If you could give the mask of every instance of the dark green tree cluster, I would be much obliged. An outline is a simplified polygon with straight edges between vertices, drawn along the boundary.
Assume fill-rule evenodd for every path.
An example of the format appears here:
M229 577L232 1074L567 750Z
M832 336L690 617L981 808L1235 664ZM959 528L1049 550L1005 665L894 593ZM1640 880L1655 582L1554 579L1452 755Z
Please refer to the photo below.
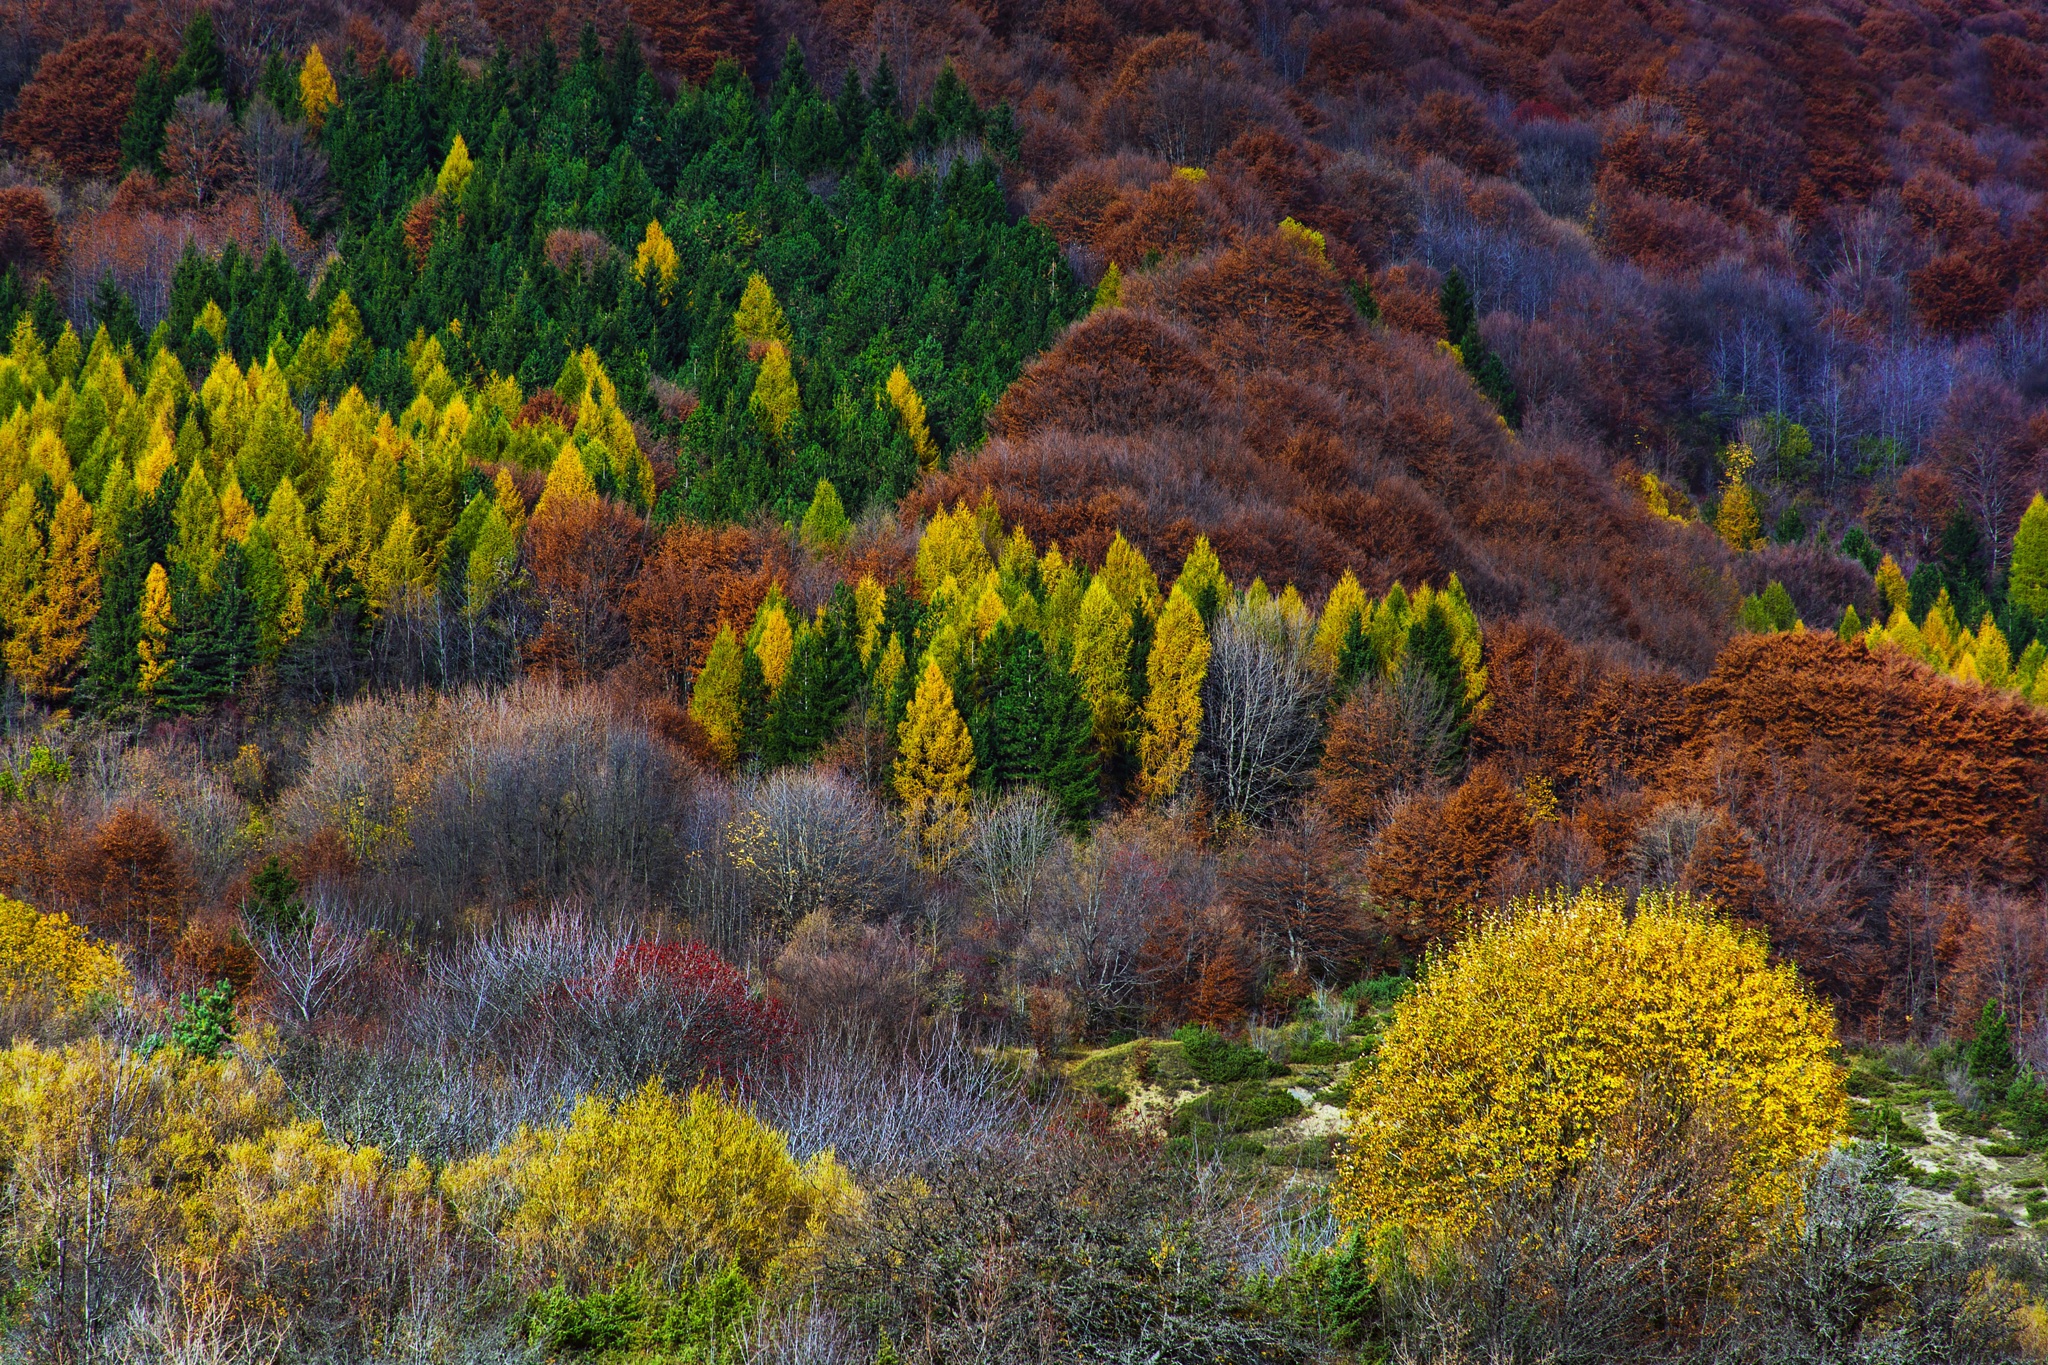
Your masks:
M455 375L513 374L528 391L552 383L568 354L595 347L636 416L674 431L690 458L661 512L722 519L748 515L764 504L799 511L819 478L830 478L851 509L900 494L918 475L916 441L882 391L899 365L923 401L931 438L942 451L977 443L983 417L1025 362L1086 306L1051 237L1008 212L997 171L1017 140L1007 109L980 110L950 68L908 118L886 61L865 81L851 69L831 99L813 84L793 44L765 105L736 65L669 101L629 41L607 53L590 30L566 67L544 42L522 63L502 54L472 77L437 40L429 43L417 77L342 65L340 96L319 137L330 164L340 258L324 277L316 313L345 289L379 348L360 380L367 394L397 411L411 399L411 375L397 344L421 334L436 336ZM769 282L786 323L796 407L786 422L763 423L754 397L765 357L734 330L734 314L753 274ZM659 222L677 257L673 280L636 262L650 222ZM474 168L443 194L436 178L458 134ZM664 411L648 390L657 377L697 398ZM236 345L273 330L267 319L234 326Z
M200 7L187 24L178 58L166 69L153 52L147 56L137 84L136 96L120 132L123 168L160 171L166 124L179 97L193 90L215 99L227 99L226 61L220 47L212 12Z
M1439 304L1449 342L1457 349L1463 366L1481 392L1493 403L1510 425L1519 426L1521 417L1521 399L1504 363L1487 345L1480 333L1474 299L1470 286L1460 270L1453 266L1440 287Z

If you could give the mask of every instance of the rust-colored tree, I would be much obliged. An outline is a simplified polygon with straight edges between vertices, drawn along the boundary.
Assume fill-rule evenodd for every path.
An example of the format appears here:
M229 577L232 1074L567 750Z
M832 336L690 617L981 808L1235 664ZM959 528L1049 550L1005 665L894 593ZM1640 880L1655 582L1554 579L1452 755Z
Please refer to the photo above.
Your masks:
M1530 823L1527 802L1493 765L1482 765L1448 798L1418 797L1403 805L1372 845L1366 865L1370 894L1386 921L1386 929L1405 956L1413 956L1425 947L1461 930L1465 910L1497 899L1496 878L1529 841Z
M59 246L56 222L49 201L42 190L28 186L13 186L0 190L0 267L12 266L21 274L28 277L49 276L57 267Z
M191 877L175 840L154 813L140 806L124 805L59 853L56 870L59 893L77 910L80 919L101 936L126 943L150 962L171 951L178 941L192 887Z
M644 552L644 524L630 512L611 504L592 501L551 506L537 513L524 532L533 585L542 628L529 647L530 666L571 680L599 677L624 659L630 636L625 604Z
M705 84L718 60L729 58L748 71L754 66L757 38L755 7L751 0L627 0L633 21L644 33L665 67L694 86Z
M6 140L25 152L44 151L70 176L113 178L120 164L119 134L134 96L136 80L148 50L142 39L124 30L91 34L45 56L4 121Z

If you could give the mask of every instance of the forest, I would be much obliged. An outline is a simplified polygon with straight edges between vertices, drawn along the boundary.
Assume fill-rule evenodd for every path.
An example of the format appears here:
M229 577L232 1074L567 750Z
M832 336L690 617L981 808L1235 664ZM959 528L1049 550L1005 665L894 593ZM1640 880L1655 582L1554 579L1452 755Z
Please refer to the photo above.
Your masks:
M127 1365L499 1362L685 1365L1940 1363L2048 1358L2048 12L2008 0L1681 6L1660 0L0 0L0 1360Z

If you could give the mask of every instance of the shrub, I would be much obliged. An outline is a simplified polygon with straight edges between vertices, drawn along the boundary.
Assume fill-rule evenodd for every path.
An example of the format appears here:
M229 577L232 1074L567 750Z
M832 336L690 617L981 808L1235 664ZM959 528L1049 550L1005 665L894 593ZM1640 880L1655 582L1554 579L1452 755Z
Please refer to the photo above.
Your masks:
M36 1007L75 1008L88 1004L94 997L116 992L128 980L120 961L61 913L43 914L24 902L0 896L0 1006L11 1010Z
M517 1264L532 1275L558 1276L571 1287L614 1284L631 1269L641 1266L661 1285L681 1285L693 1269L732 1262L753 1281L788 1256L809 1250L853 1188L829 1152L801 1164L791 1157L785 1137L713 1091L700 1089L678 1097L656 1080L618 1102L591 1095L579 1101L565 1124L524 1130L508 1145L450 1168L443 1184L465 1222L496 1237Z
M1263 1052L1247 1045L1234 1043L1204 1027L1187 1025L1176 1032L1175 1039L1180 1043L1189 1066L1197 1078L1208 1084L1222 1084L1266 1078L1272 1066Z
M720 1365L741 1359L739 1338L756 1314L755 1295L736 1265L729 1264L703 1279L685 1282L670 1292L649 1284L644 1274L632 1274L618 1289L575 1296L558 1284L533 1296L528 1309L527 1332L532 1343L554 1352L594 1353L625 1349L647 1349L679 1353L679 1359L695 1365Z
M1373 1069L1357 1079L1350 1107L1352 1141L1332 1192L1336 1211L1347 1224L1395 1224L1423 1234L1458 1236L1471 1228L1496 1198L1519 1188L1552 1186L1634 1127L1657 1141L1712 1141L1726 1170L1704 1193L1733 1231L1758 1223L1795 1190L1799 1166L1828 1147L1845 1126L1846 1104L1828 1007L1811 996L1791 966L1772 965L1763 939L1715 919L1712 907L1683 895L1646 894L1632 919L1619 892L1597 889L1519 903L1512 917L1485 925L1438 960L1397 1008Z

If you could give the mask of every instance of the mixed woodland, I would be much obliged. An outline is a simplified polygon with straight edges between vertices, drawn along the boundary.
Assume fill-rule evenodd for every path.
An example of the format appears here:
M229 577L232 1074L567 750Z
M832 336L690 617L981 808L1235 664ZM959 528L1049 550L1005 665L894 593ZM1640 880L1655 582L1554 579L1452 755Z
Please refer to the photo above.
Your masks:
M2048 13L2000 0L1755 5L1431 0L5 0L0 5L0 1020L0 1358L75 1362L1986 1361L2048 1354L2048 642Z

